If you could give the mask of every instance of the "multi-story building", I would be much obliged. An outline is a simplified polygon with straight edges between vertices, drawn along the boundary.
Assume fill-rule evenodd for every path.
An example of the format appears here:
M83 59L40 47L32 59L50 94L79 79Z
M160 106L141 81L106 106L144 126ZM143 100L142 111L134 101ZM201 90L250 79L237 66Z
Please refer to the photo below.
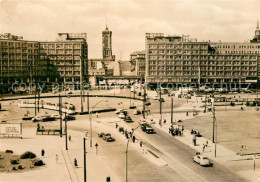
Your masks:
M256 84L259 79L258 75L259 65L259 59L260 43L219 43L201 42L193 41L185 36L165 36L161 33L157 34L152 34L146 33L146 82L153 84L160 82L169 83L186 83L188 84L195 83L255 83Z
M35 41L31 41L23 40L23 37L13 35L9 33L0 35L0 83L2 86L7 88L10 87L10 84L17 83L32 83L39 82L44 83L54 82L58 77L55 69L52 65L46 54L42 53L40 54L41 50L39 42Z
M43 53L46 53L49 58L57 69L60 76L60 82L69 83L80 83L81 79L86 82L88 81L88 62L87 64L88 57L88 53L87 34L85 33L71 34L73 33L58 33L58 37L56 41L44 42L40 42L40 47Z
M142 78L146 77L145 76L145 51L137 51L133 52L130 56L131 70L133 72L135 72L135 75L140 76Z

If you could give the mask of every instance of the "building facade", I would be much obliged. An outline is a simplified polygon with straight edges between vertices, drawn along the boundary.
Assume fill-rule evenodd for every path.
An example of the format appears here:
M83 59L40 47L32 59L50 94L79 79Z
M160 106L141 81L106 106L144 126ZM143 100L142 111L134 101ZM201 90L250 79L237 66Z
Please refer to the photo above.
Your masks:
M259 59L260 43L220 43L200 42L194 41L185 36L165 36L161 33L155 34L146 33L146 82L153 84L160 82L169 83L185 83L189 84L194 83L198 84L205 83L213 84L214 83L251 83L256 84L259 79Z
M45 53L49 58L57 69L60 76L59 82L68 83L80 83L82 77L82 82L88 82L88 53L87 34L85 33L74 34L66 33L58 33L58 37L57 37L56 41L44 42L40 42L40 46L42 53Z
M37 82L46 83L53 82L60 77L57 73L50 60L44 52L43 54L39 42L35 41L31 41L23 40L23 37L13 35L9 33L0 35L0 83L4 88L9 87L14 83L33 83Z
M145 76L145 51L136 51L134 52L130 55L131 70L133 73L134 71L136 76L141 76L139 77L144 78Z

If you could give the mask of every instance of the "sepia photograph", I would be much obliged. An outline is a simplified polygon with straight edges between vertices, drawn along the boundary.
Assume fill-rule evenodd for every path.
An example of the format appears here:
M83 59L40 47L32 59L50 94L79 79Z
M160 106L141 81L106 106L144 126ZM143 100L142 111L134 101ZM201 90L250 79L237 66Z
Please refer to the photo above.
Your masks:
M0 182L260 182L260 18L260 0L0 0Z

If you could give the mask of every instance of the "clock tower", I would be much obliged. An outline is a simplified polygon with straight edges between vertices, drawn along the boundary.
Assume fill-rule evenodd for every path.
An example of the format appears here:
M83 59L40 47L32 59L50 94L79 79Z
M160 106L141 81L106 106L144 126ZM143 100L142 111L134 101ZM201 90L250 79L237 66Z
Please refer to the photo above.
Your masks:
M112 54L112 31L109 30L107 26L106 25L106 29L103 31L102 32L102 43L103 59L105 59L114 60L114 56Z

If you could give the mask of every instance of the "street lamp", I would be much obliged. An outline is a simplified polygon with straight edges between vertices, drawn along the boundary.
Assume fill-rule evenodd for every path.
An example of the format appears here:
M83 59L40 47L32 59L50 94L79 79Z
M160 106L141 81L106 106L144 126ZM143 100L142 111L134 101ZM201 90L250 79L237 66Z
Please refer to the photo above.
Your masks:
M83 144L84 158L84 182L88 181L87 180L86 164L86 139L84 136L83 140Z
M128 150L129 142L131 137L129 137L127 142L126 151L126 182L128 182ZM139 128L141 125L139 124L132 132L132 136L134 136L134 134L135 130Z
M92 113L94 108L100 103L104 101L105 102L109 101L107 100L102 100L100 101L93 106L89 114L90 128L90 147L92 147Z

